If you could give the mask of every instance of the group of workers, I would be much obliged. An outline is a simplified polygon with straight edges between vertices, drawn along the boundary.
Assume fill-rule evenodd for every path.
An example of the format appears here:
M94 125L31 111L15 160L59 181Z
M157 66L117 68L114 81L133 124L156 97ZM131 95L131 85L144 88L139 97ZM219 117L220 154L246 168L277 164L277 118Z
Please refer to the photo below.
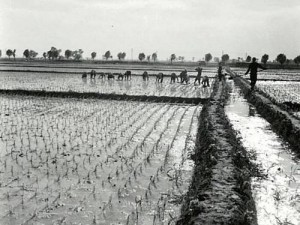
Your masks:
M251 89L253 91L257 80L257 69L260 68L263 70L267 69L265 68L256 62L256 58L254 57L249 65L248 69L245 74L245 75L249 73L250 71ZM186 69L182 70L179 75L174 74L176 73L171 73L171 83L179 82L183 84L183 83L187 84L190 82L190 78L188 74ZM124 77L126 81L131 79L131 71L127 70L124 74L120 73L102 73L104 72L99 73L99 78L103 78L107 75L108 79L114 79L115 75L119 76L118 77L118 80L123 80ZM200 83L205 87L210 86L208 76L202 76L202 74L203 68L199 67L198 67L194 70L197 71L197 74L194 81L195 86L198 82L198 86ZM219 63L218 72L217 70L218 78L220 82L225 80L226 73L224 73L223 68L221 63ZM162 83L165 75L161 72L156 75L156 82L161 83ZM147 71L145 71L142 75L142 77L144 81L148 81L149 79L149 75ZM93 79L95 78L97 74L95 70L91 70L90 74L90 78ZM87 78L88 73L84 72L82 76L83 79Z
M171 73L170 78L171 76L171 83L175 83L176 81L183 84L188 84L190 81L190 77L188 74L186 69L182 70L179 75L176 75L176 73ZM105 78L107 74L107 79L115 79L115 74L118 78L118 80L123 80L124 77L126 81L131 79L131 71L126 71L124 74L120 73L102 73L104 72L99 73L99 78ZM194 84L198 83L198 84L202 83L203 87L209 87L210 85L208 76L202 76L202 71L204 70L200 67L198 67L194 70L198 71L194 81ZM165 75L161 72L156 75L156 82L161 83L163 82ZM147 71L143 71L145 72L141 75L144 81L148 81L149 79L149 75ZM91 70L89 74L91 79L95 79L97 74L95 70ZM86 79L88 75L85 71L82 75L82 79ZM220 73L222 73L222 69L221 68Z

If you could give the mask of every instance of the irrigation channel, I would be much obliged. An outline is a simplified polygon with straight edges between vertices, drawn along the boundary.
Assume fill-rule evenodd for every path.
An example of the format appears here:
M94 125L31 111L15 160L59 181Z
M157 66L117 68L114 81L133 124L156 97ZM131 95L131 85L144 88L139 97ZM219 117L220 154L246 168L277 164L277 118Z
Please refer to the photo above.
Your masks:
M234 128L237 132L242 144L246 149L251 157L252 162L256 164L259 169L262 173L260 177L253 177L251 180L252 194L254 198L257 214L257 220L259 225L293 224L296 225L300 223L300 162L285 141L272 131L270 123L260 116L253 105L247 102L243 95L242 91L231 82L231 92L229 100L225 108L225 112Z

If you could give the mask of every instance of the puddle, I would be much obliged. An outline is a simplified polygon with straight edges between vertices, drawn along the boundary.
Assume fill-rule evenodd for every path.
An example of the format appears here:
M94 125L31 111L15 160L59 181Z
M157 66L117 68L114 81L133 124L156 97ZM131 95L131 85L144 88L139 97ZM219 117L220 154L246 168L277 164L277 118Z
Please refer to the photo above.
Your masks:
M234 128L239 134L243 145L249 152L255 156L252 160L260 167L264 174L268 174L266 178L252 178L252 191L256 206L257 211L258 225L265 225L289 224L300 225L300 160L295 158L288 145L275 133L271 129L270 124L257 113L254 106L248 103L243 97L239 89L231 82L232 90L231 96L225 109L226 114Z

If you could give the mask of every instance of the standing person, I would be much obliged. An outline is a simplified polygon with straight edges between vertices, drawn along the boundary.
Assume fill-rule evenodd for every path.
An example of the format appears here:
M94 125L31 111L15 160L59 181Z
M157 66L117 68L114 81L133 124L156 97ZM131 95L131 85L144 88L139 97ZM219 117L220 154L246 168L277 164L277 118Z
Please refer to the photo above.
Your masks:
M225 80L223 79L225 78L223 73L222 72L222 66L220 62L219 64L218 71L218 75L219 81Z
M254 56L252 59L252 63L250 63L248 69L245 74L246 75L250 72L250 76L251 84L250 82L251 88L251 90L255 90L254 89L257 79L257 71L258 73L257 69L260 68L263 70L267 69L256 62L256 58Z
M196 84L197 80L199 85L200 85L200 81L202 73L202 69L203 70L201 67L197 67L195 70L198 72L194 82L194 84Z

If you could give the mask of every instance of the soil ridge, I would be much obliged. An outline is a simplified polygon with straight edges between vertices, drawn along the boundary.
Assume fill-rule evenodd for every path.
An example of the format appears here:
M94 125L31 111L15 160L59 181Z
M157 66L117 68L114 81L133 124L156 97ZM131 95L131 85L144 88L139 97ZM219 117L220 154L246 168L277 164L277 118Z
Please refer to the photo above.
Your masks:
M220 224L225 225L252 225L257 224L256 213L254 202L251 192L250 178L254 175L254 167L249 160L246 152L237 138L235 132L225 114L224 107L228 91L226 87L226 83L215 81L213 96L211 101L204 105L200 115L198 133L195 150L195 154L192 157L195 163L193 179L183 205L181 218L178 220L177 225L216 225Z

